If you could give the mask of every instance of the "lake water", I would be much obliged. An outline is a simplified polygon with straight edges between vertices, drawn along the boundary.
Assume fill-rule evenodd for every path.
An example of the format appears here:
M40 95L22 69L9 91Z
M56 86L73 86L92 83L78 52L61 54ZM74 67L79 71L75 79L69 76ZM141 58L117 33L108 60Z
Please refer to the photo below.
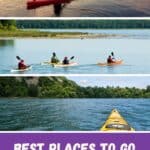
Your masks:
M117 0L106 0L108 1L102 0L75 0L68 4L62 7L61 13L59 14L60 16L65 17L137 17L135 16L141 17L146 16L150 16L150 13L149 0L142 0L144 1L138 0L121 0L123 1ZM27 8L26 4L27 0L0 0L0 16L7 17L11 17L9 16L16 17L54 17L59 15L57 14L54 13L54 9L52 5L48 6L44 6L37 9L29 10L25 9Z
M136 131L150 131L150 110L149 112L150 100L148 99L37 99L39 98L33 99L28 98L20 99L22 98L16 99L10 98L8 99L0 99L0 130L28 130L59 131L89 131L98 131L99 129L105 121L107 117L110 113L112 109L117 108L121 114Z
M26 63L32 65L32 70L22 73L29 74L142 74L149 74L150 72L150 30L88 30L82 30L82 32L95 33L100 33L108 35L114 34L118 36L114 37L94 39L55 39L41 38L37 39L33 38L18 38L9 40L3 39L0 40L0 74L9 74L11 69L16 67L17 65L16 55L18 55L25 60ZM67 68L55 68L49 65L41 65L41 63L50 59L52 52L56 52L60 60L61 60L66 56L70 57L75 55L74 61L78 63L78 66L71 67ZM123 59L123 64L118 66L111 66L103 67L96 65L99 62L106 62L106 60L111 51L114 51L115 55L117 59ZM74 32L79 30L71 30L68 32Z

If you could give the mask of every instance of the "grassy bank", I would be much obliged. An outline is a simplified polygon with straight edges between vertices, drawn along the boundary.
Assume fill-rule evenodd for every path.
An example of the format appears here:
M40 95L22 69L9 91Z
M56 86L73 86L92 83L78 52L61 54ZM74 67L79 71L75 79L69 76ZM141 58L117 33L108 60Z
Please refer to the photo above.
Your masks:
M38 38L44 38L42 37L49 38L62 38L60 39L67 38L96 38L111 37L118 36L113 34L114 35L98 34L91 34L84 32L86 33L76 32L47 32L35 30L0 30L0 38L10 38L15 37L13 38L18 37L22 38L24 37L28 38L29 36L29 38L33 37Z

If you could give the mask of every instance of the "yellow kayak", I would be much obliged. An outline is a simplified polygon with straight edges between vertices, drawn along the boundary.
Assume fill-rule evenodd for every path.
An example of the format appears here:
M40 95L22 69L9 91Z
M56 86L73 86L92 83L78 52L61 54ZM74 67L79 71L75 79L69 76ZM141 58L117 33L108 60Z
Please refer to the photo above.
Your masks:
M113 109L111 113L108 117L106 121L103 126L102 126L100 130L103 131L135 131L134 128L131 127L127 122L120 114L116 109Z
M110 66L121 65L123 62L123 60L116 60L115 62L111 63L106 63L108 62L103 63L99 63L96 65L103 66Z
M75 62L71 62L68 64L63 64L59 62L60 63L52 63L47 61L40 64L43 65L52 65L54 67L67 67L76 66L79 65Z
M53 67L70 67L79 65L75 62L71 62L68 64L64 64L60 63L56 64L53 64Z
M61 63L52 63L49 61L44 61L46 62L42 62L41 65L50 65L59 64Z

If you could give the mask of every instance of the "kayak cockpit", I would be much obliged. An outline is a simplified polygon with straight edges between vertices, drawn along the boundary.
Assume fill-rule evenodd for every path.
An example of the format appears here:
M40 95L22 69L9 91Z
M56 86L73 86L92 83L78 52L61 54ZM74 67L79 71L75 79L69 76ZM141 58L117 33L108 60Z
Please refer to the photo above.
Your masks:
M120 130L125 130L130 131L131 129L132 128L128 125L122 124L108 124L108 126L107 124L105 128L109 129Z

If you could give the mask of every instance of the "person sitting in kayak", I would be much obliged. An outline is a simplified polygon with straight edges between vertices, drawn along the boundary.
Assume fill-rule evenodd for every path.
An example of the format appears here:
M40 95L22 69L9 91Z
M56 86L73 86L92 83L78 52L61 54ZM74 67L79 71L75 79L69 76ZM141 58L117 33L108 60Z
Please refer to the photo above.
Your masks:
M51 59L51 63L59 63L59 59L57 57L55 52L53 52Z
M67 64L69 64L69 60L68 57L64 57L64 59L62 63L66 65Z
M24 69L26 69L28 66L24 64L24 60L20 60L20 62L18 64L18 68L19 70Z
M107 60L107 63L115 63L115 62L112 58L110 54Z

